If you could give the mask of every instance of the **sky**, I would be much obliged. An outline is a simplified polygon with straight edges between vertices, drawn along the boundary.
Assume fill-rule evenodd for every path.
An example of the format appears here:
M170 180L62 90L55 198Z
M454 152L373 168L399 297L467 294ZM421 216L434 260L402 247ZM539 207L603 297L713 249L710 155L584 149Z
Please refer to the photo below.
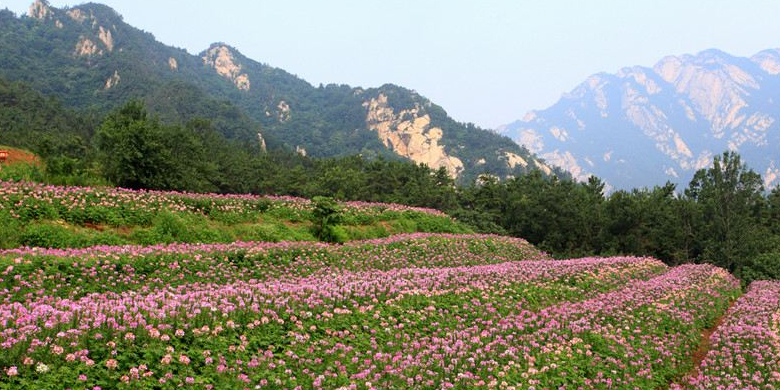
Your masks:
M445 108L454 119L490 128L517 120L530 110L547 108L593 73L614 72L625 66L650 66L666 55L678 55L716 48L737 56L749 56L764 49L780 47L780 0L725 1L719 0L479 0L329 0L183 1L141 0L100 0L120 13L129 24L154 34L159 41L197 54L214 42L227 42L252 59L287 70L315 85L333 83L372 88L389 82L413 89ZM20 13L25 12L33 0L0 0L0 7ZM53 7L74 6L81 2L50 0Z

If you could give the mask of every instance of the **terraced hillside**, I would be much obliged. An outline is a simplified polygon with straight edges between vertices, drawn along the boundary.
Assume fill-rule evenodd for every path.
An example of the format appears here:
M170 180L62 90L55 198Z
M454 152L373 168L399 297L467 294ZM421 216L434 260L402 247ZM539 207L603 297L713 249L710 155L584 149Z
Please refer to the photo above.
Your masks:
M650 258L595 258L553 261L521 239L475 235L413 234L339 245L316 243L250 243L105 247L63 250L21 249L2 252L2 301L0 305L2 388L44 387L55 383L66 388L238 388L642 388L660 388L690 371L701 331L723 313L739 290L739 282L719 268L695 264L671 269Z
M26 182L0 181L0 247L30 246L59 248L101 245L151 244L181 242L202 243L227 243L239 240L248 241L317 240L312 231L316 204L310 200L292 197L202 194L150 191L134 191L125 189L51 186ZM467 233L470 229L435 210L388 204L357 202L346 202L339 205L341 222L336 228L336 235L342 240L377 238L392 234L420 232Z
M0 186L0 210L6 243L36 233L53 248L15 247L0 252L0 390L33 388L52 389L432 389L768 389L777 387L778 325L780 286L775 282L756 282L741 299L740 282L724 270L710 265L687 265L671 268L652 258L622 257L554 260L522 239L473 233L439 211L386 204L340 203L340 229L348 238L374 237L337 244L316 242L312 232L318 203L299 198L136 191L108 188L62 187L4 181ZM77 247L90 239L108 242L109 236L123 244ZM247 231L273 231L252 241L241 241ZM309 241L264 241L286 237Z

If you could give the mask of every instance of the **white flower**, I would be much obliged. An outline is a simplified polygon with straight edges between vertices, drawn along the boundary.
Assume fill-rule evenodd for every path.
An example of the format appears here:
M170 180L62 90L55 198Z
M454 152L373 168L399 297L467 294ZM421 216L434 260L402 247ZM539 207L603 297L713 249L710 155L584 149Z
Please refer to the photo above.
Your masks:
M49 371L49 367L45 364L40 362L36 365L36 372L41 373L45 373Z

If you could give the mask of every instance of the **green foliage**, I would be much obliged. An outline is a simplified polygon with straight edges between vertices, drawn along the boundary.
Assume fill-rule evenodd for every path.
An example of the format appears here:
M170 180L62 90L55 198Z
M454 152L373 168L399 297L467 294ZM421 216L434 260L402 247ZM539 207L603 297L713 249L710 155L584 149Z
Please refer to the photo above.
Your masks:
M293 225L288 226L281 222L265 220L262 224L240 225L233 228L237 237L244 241L278 242L285 241L317 241L317 237L313 235L306 225L297 226ZM373 236L377 238L382 236Z
M313 235L322 241L334 243L339 243L347 241L346 232L341 228L337 226L342 221L342 208L331 198L318 196L312 199L314 203L314 209L312 213L312 220L313 224L312 229Z
M3 165L0 165L0 180L13 181L34 181L39 182L45 180L46 176L42 168L38 164L17 163L9 165L7 164Z
M711 262L742 276L746 282L772 273L759 270L767 267L761 254L776 251L780 246L780 189L776 188L766 197L763 191L761 177L744 165L737 154L727 153L714 159L712 168L699 170L685 193L680 195L673 184L629 191L617 191L608 195L603 194L603 184L595 178L584 184L548 178L533 172L503 183L490 178L481 179L478 185L462 189L458 194L459 208L451 214L482 232L494 232L522 237L559 258L575 257L594 254L609 255L618 254L652 256L672 265L690 262Z
M760 254L742 263L737 272L737 276L742 279L745 285L749 284L749 282L757 280L780 280L780 252L772 252Z
M712 168L698 170L685 194L698 203L702 223L697 233L704 246L702 259L725 268L733 272L755 255L766 248L762 248L765 242L766 230L761 224L762 212L764 208L763 187L761 176L747 167L736 153L727 152L720 156L716 156Z
M26 225L19 236L19 241L23 246L49 248L60 248L85 247L97 245L122 245L130 243L113 232L107 231L107 232L82 229L62 223L52 222L41 222Z
M133 101L108 117L96 134L96 152L108 179L119 186L138 189L144 188L204 191L212 190L207 178L212 177L216 167L207 163L206 148L193 131L176 126L165 126L156 120L149 119L142 103Z

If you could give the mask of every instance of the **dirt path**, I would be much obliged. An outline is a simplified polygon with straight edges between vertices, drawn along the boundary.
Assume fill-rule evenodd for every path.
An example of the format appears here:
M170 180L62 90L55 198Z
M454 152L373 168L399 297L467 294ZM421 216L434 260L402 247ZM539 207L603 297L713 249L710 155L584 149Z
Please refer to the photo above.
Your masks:
M692 369L687 372L675 381L672 383L683 383L687 378L699 376L701 364L706 357L712 346L710 338L713 333L720 327L726 318L729 311L734 305L737 302L735 298L726 309L721 316L719 316L711 327L701 330L699 346L694 352L691 358L693 363Z

